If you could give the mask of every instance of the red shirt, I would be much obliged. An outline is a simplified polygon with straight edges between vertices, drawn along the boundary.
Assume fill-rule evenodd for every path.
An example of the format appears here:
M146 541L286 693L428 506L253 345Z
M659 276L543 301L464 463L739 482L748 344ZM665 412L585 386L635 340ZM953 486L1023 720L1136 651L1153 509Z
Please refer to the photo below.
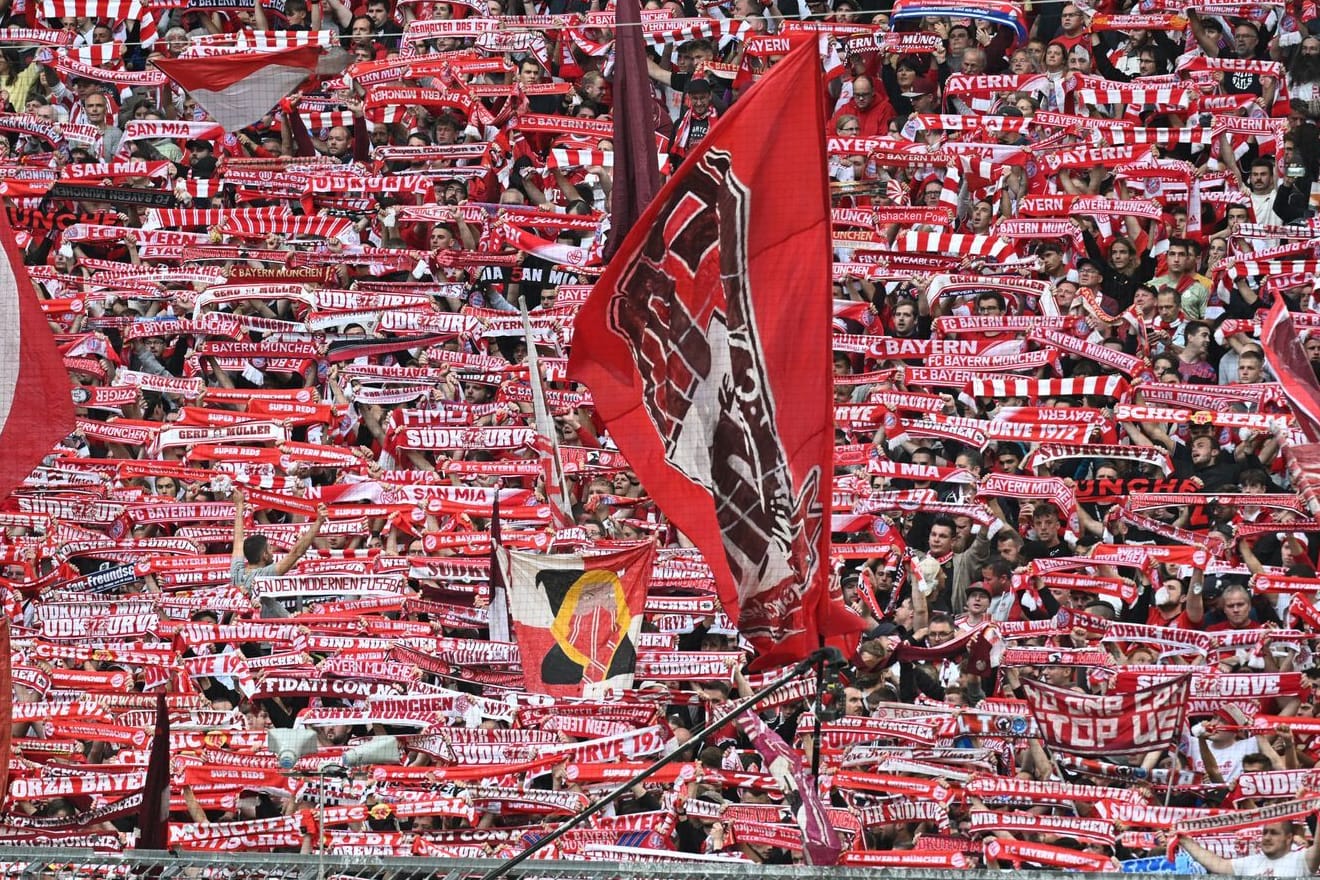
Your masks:
M1071 37L1063 33L1061 33L1049 42L1058 43L1064 47L1066 52L1070 53L1075 47L1082 46L1088 53L1093 54L1094 50L1091 44L1091 35L1084 30L1076 36Z
M1181 610L1173 618L1165 618L1163 614L1158 607L1151 607L1148 613L1147 625L1168 627L1178 629L1195 629L1194 624L1189 619L1185 610Z
M895 118L896 114L886 95L877 90L868 109L862 110L856 104L855 99L851 99L839 108L830 121L829 131L836 131L835 124L840 116L853 115L859 119L860 125L858 136L863 138L887 136L889 123Z
M1261 622L1253 620L1248 620L1244 626L1238 627L1231 626L1228 621L1222 621L1206 628L1207 632L1229 631L1240 630L1256 630L1264 628Z

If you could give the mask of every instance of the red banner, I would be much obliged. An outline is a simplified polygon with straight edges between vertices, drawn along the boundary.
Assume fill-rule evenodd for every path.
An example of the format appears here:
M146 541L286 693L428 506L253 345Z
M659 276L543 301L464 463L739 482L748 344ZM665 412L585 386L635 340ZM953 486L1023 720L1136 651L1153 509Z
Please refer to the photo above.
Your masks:
M1022 680L1028 704L1040 727L1042 736L1048 745L1069 753L1089 757L1142 754L1165 748L1181 732L1191 675L1183 675L1170 681L1132 692L1091 695L1052 686L1028 679Z

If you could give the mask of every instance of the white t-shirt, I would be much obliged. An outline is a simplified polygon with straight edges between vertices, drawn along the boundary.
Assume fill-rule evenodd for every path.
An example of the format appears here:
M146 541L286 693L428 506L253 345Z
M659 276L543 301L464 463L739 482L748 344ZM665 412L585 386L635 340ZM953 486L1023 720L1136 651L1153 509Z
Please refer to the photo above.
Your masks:
M1215 757L1218 768L1225 782L1231 784L1242 771L1242 759L1259 751L1257 743L1254 736L1235 742L1225 747L1219 747L1211 743L1210 750ZM1196 771L1205 772L1199 749L1193 740L1189 754Z
M1248 856L1232 859L1233 875L1243 877L1298 877L1312 875L1307 863L1305 851L1297 850L1276 859L1267 858L1263 853L1255 853Z

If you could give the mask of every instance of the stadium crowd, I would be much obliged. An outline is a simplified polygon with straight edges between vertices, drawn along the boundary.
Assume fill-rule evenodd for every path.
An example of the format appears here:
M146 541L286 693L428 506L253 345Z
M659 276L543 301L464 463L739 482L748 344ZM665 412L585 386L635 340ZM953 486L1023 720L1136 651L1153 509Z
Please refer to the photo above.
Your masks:
M658 508L565 368L575 313L601 271L612 187L613 7L570 0L143 2L136 0L1 0L0 173L8 218L70 373L78 427L0 511L5 609L12 622L14 747L0 842L132 847L161 691L171 714L170 846L201 850L509 856L671 747L687 746L682 759L547 851L568 858L802 861L804 841L764 760L734 724L696 740L691 733L777 674L748 671L746 644L715 598L710 571ZM700 3L648 0L642 13L658 160L669 174L797 38L818 44L832 114L826 123L833 204L836 451L829 566L866 630L846 669L798 682L757 705L761 716L813 765L847 864L908 867L1025 866L1298 875L1320 866L1315 712L1318 528L1303 440L1262 345L1262 317L1282 298L1312 364L1320 363L1313 192L1320 177L1320 24L1314 3L981 3L773 0ZM632 688L578 699L529 693L490 564L493 528L504 547L582 554L657 542ZM230 131L213 121L228 84L188 94L152 63L306 45L325 49L317 74L253 125ZM537 354L568 497L548 490L528 354ZM313 729L318 751L281 770L266 731ZM395 734L400 754L355 748Z

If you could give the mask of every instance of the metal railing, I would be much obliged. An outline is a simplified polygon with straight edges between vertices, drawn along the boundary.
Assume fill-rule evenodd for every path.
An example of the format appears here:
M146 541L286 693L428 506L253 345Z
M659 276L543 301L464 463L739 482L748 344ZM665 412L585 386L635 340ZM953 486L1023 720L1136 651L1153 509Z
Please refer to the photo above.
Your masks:
M427 859L402 857L268 854L172 853L151 852L97 853L82 849L31 848L0 848L0 880L75 880L113 878L128 880L363 880L476 880L501 862L494 860ZM512 880L622 880L629 877L650 880L875 880L1000 880L1025 873L1033 880L1066 880L1080 875L1058 871L932 870L876 868L821 868L740 863L606 862L534 860L513 868L507 876ZM1187 874L1091 874L1096 878L1157 878L1167 880Z

